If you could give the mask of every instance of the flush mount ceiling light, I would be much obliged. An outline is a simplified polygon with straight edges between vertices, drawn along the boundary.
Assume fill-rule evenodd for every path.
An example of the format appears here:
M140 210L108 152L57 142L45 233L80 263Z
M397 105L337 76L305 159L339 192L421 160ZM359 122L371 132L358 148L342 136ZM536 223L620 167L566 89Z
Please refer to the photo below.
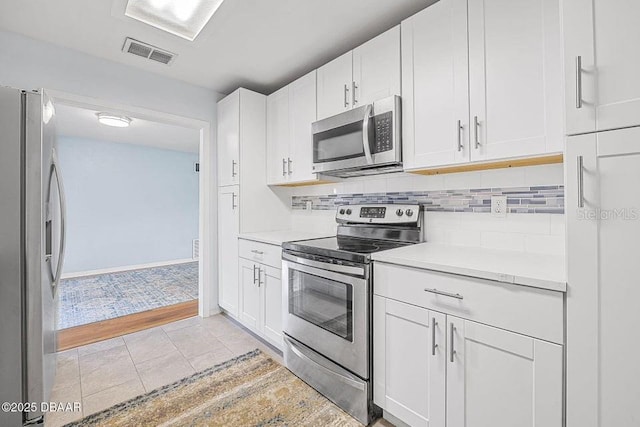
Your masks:
M125 15L132 18L191 41L195 39L224 0L128 0L125 12Z
M97 113L98 121L102 124L109 126L116 127L121 127L121 128L129 126L132 120L128 117L115 115L106 113Z

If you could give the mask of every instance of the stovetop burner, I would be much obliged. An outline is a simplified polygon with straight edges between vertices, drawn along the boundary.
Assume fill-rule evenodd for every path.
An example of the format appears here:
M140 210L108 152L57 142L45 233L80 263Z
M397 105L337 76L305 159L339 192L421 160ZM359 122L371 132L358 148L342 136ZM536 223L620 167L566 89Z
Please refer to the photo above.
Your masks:
M422 214L418 205L353 205L338 207L336 217L338 224L336 237L325 238L283 243L284 250L326 258L330 258L357 263L369 263L371 259L370 254L396 248L423 241Z

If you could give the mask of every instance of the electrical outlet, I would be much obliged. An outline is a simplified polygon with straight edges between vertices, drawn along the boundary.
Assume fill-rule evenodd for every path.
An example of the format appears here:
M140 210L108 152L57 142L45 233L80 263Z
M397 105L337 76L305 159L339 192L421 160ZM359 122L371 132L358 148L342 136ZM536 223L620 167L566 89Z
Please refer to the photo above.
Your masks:
M491 196L491 210L492 216L499 217L503 218L506 217L507 211L507 196Z

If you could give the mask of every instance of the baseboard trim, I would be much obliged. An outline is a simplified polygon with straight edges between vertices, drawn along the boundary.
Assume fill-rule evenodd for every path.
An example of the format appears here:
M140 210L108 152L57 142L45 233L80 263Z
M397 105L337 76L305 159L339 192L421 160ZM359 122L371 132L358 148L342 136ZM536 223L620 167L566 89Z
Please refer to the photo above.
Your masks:
M70 328L59 330L57 334L58 340L58 351L62 351L135 332L151 328L198 315L198 300L186 302L133 314Z
M186 259L180 259L165 261L143 264L108 268L78 272L68 273L62 275L61 278L65 279L96 275L120 272L136 270L142 269L180 264L199 261L196 259L188 258Z

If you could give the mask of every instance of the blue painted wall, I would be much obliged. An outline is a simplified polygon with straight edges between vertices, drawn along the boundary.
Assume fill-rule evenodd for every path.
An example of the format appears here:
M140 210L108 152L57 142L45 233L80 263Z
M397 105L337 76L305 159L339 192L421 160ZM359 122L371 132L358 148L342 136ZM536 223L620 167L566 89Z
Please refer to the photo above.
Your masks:
M58 141L58 155L67 198L68 225L66 258L63 272L68 273L190 258L192 240L198 238L199 205L198 174L194 172L194 162L198 161L198 154L188 153L120 143L61 137Z

